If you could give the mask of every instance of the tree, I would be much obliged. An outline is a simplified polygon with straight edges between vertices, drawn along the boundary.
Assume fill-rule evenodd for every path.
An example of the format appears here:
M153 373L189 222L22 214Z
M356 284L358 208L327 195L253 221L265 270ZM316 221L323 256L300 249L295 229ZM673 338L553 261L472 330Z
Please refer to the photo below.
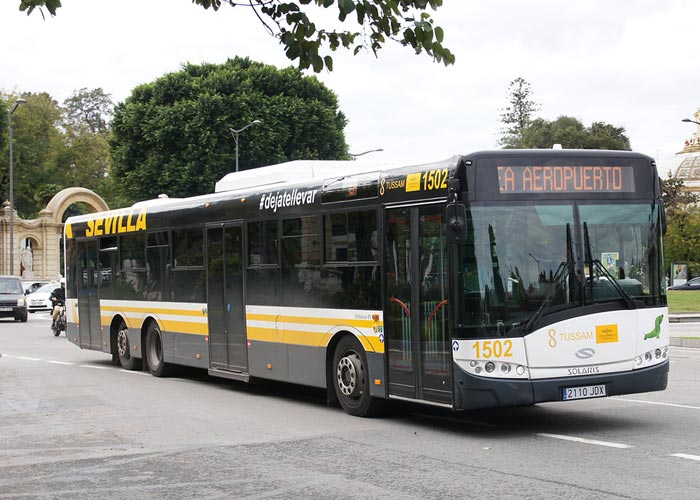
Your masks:
M103 186L109 169L109 149L107 140L109 135L109 125L114 105L109 94L105 94L101 88L91 89L82 88L66 99L62 111L62 126L65 139L55 153L54 160L57 170L66 173L61 183L66 186L82 186L104 195L108 198L111 191Z
M298 2L278 0L249 0L245 2L238 0L191 0L204 8L217 10L224 4L234 7L247 7L253 11L265 29L273 36L279 39L289 60L298 60L298 69L306 69L312 67L315 72L320 72L324 67L332 72L333 60L329 53L341 47L353 50L355 54L363 50L371 50L375 56L388 40L410 47L418 54L424 52L436 61L449 65L454 63L456 57L443 45L444 33L441 27L436 26L427 9L435 10L443 5L443 0L336 0L298 0ZM359 31L350 30L340 31L317 26L309 16L312 10L309 4L326 9L336 4L339 22L345 23L348 19L356 21ZM30 14L38 7L42 14L44 7L53 17L61 6L60 0L20 0L20 10Z
M522 78L518 77L510 82L509 87L509 106L506 107L501 115L501 122L506 126L503 130L503 136L499 142L506 148L522 148L523 134L525 130L531 122L532 114L539 109L539 105L531 99L533 91L530 84Z
M65 101L65 107L61 107L48 93L22 93L21 97L28 102L17 109L13 116L14 156L14 177L15 207L22 218L34 218L45 206L52 196L65 187L80 186L92 189L105 196L110 204L111 190L105 185L109 162L107 136L109 132L108 121L111 114L111 100L99 89L90 90L82 89ZM0 148L3 152L0 162L0 188L4 200L9 198L9 176L7 148L7 120L0 121ZM20 96L0 94L0 103L4 102L4 110Z
M625 133L624 127L617 127L601 122L595 122L590 127L586 127L577 118L566 116L560 116L555 121L550 121L540 118L534 120L522 131L522 141L519 147L528 148L550 148L555 144L561 144L563 148L572 149L596 149L619 150L630 150L630 142Z
M700 212L696 206L700 198L696 193L686 191L683 180L674 176L669 172L668 179L660 179L662 198L665 209L668 229L664 237L664 245L665 269L669 269L672 262L687 262L691 269L691 274L696 275L700 272Z
M99 134L106 138L109 131L109 122L111 118L114 105L109 94L105 94L102 88L98 88L90 90L86 88L82 88L64 101L64 107L65 113L64 124L69 132L72 136L77 136L89 134Z
M61 113L58 103L45 93L22 93L21 97L28 102L19 107L13 115L13 174L15 208L22 218L34 217L42 207L36 200L36 195L45 183L53 183L58 176L51 161L51 156L62 140L59 128ZM0 162L2 169L2 176L0 180L4 199L9 199L9 178L8 157L4 155ZM14 102L20 96L8 95L2 99L8 104Z
M246 129L239 137L240 170L296 159L342 159L348 157L344 134L346 118L338 109L337 96L314 77L304 77L299 70L291 67L282 70L242 58L236 58L223 64L185 65L181 71L168 74L151 83L137 87L127 99L115 108L110 144L113 162L111 172L112 182L121 187L125 199L131 201L154 198L161 193L182 197L212 192L216 181L235 168L235 143L229 129L240 128L258 118L262 124Z

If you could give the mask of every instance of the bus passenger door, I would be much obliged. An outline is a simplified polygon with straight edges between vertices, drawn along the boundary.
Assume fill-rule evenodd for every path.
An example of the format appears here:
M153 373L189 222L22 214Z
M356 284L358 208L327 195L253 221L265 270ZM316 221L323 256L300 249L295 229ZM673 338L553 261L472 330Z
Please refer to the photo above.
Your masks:
M94 240L83 240L77 242L77 247L79 268L77 275L78 280L77 293L80 347L103 350L102 342L101 319L98 291L99 276L98 255L98 242Z
M211 368L246 373L248 368L243 291L243 249L242 226L238 224L213 227L207 229L208 275L208 310L210 363Z
M451 352L447 320L447 247L444 225L444 205L390 209L386 211L386 230L385 265L386 279L385 330L389 367L389 395L447 404L452 404Z

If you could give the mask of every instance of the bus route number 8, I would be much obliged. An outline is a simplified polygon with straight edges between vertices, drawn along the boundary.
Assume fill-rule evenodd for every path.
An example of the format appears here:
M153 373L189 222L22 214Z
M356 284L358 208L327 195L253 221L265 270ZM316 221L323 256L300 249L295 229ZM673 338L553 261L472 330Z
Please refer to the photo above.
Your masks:
M512 349L513 345L512 340L508 339L504 340L496 340L490 341L490 340L474 342L473 347L476 359L507 358L512 356Z

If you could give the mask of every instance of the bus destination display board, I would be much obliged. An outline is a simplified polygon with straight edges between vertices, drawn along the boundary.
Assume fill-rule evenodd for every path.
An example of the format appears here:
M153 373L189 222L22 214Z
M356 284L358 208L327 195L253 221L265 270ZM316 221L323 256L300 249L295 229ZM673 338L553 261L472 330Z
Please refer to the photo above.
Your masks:
M499 189L500 194L547 193L630 193L635 191L634 169L628 166L576 165L560 166L548 165L521 165L517 166L497 166Z

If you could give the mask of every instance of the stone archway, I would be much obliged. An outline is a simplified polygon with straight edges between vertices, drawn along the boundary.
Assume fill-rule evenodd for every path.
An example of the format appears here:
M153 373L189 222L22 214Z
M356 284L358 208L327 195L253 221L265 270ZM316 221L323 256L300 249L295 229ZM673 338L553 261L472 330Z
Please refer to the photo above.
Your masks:
M39 218L31 220L20 219L15 211L13 225L14 239L13 266L10 266L10 215L9 202L5 202L0 213L0 238L2 246L0 273L9 275L12 267L15 274L27 279L58 279L61 274L61 249L60 244L63 233L62 218L68 207L75 203L84 203L93 212L110 210L108 206L101 197L89 189L78 187L72 187L63 190L56 194L39 214Z

